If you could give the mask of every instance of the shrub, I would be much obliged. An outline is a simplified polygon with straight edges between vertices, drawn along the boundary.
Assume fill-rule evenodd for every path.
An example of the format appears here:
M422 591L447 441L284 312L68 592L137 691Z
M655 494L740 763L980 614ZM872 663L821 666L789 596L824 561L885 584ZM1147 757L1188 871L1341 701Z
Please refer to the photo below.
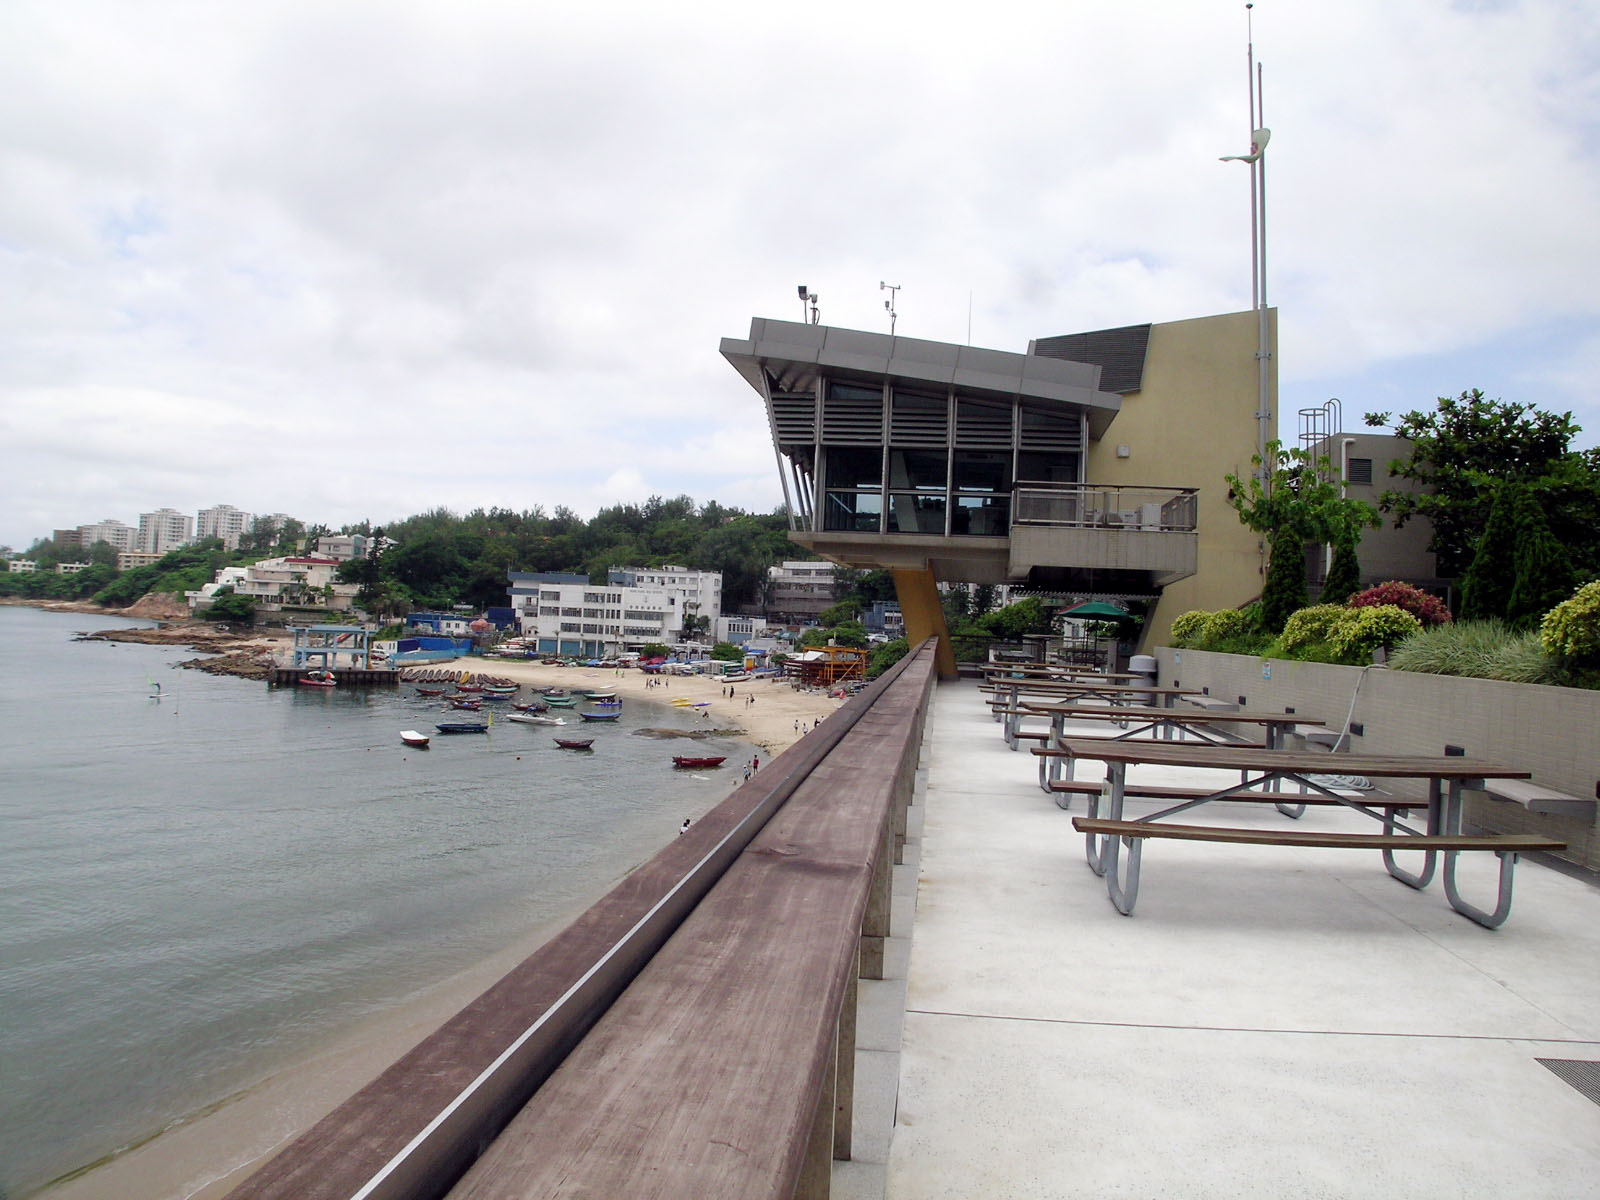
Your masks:
M1350 661L1364 661L1380 646L1392 646L1422 629L1422 623L1415 615L1396 605L1362 606L1346 614L1330 631L1328 643L1340 657Z
M1171 629L1171 642L1175 648L1191 648L1202 631L1211 614L1203 610L1192 610L1179 615L1173 622Z
M1552 608L1543 619L1539 633L1542 645L1551 656L1564 663L1579 666L1600 663L1600 580L1580 587L1570 598Z
M1552 533L1544 515L1543 506L1529 489L1521 489L1516 502L1515 579L1509 598L1505 619L1514 627L1520 629L1537 629L1543 616L1572 593L1577 577L1567 550Z
M1388 657L1389 666L1398 670L1526 683L1554 683L1556 671L1535 633L1516 633L1499 620L1465 621L1423 629L1397 646Z
M871 653L867 673L868 679L875 679L903 658L909 653L909 643L907 639L901 638L878 645Z
M1212 647L1219 643L1243 637L1254 632L1254 625L1249 614L1239 609L1224 609L1208 615L1204 623L1199 641L1203 647Z
M1395 606L1404 610L1416 618L1422 625L1429 626L1447 623L1452 619L1448 608L1436 597L1412 585L1396 581L1388 581L1362 591L1348 601L1351 607Z
M1289 617L1279 641L1279 646L1286 654L1293 654L1318 642L1327 642L1334 627L1351 613L1351 609L1339 604L1323 604L1298 610Z
M1515 551L1515 510L1517 494L1524 489L1521 484L1506 480L1497 487L1471 562L1461 579L1459 614L1462 618L1476 620L1503 619L1507 613L1516 572Z

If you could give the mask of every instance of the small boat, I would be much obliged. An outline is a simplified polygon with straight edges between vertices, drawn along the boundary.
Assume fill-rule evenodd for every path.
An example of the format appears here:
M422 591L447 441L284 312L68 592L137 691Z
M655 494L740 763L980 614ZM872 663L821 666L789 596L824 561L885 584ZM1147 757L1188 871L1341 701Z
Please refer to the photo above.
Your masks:
M587 697L592 702L614 701L617 697L617 692L613 689L573 689L576 694Z
M555 741L559 748L574 750L590 750L594 739L572 739L556 738Z
M480 702L495 703L503 703L509 701L512 694L486 691L478 698Z
M561 695L550 695L546 697L549 706L565 708L575 708L579 702L579 698L575 696Z
M688 769L705 769L718 767L726 760L726 756L673 756L674 767Z
M399 734L404 744L417 748L427 748L430 741L429 736L416 730L404 730Z
M483 684L481 690L486 694L513 695L519 690L520 685L514 684L505 685L497 684Z
M446 722L436 724L436 730L442 734L458 734L487 733L489 728L487 724L463 722Z
M543 686L537 690L547 697L566 696L569 694L566 689L555 686Z
M469 700L466 699L450 700L451 707L455 709L470 711L481 711L482 700L473 699Z
M429 697L437 697L445 694L446 689L442 688L430 688L418 687L416 690L418 695Z
M548 711L549 705L537 702L521 703L513 702L512 707L519 712L530 713L541 713Z
M557 726L564 726L567 722L562 718L536 713L511 713L506 720L521 723Z
M314 671L296 680L297 684L303 686L330 688L337 687L337 681L335 675L330 671Z
M621 713L614 711L608 712L588 711L580 711L578 715L585 721L598 722L619 720Z

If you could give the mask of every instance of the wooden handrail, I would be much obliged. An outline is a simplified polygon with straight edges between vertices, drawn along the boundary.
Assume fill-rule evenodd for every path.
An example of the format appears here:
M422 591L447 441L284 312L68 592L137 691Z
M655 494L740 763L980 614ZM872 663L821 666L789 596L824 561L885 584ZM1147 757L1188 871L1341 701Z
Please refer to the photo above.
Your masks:
M931 641L903 660L667 846L533 955L230 1193L230 1200L291 1196L308 1200L416 1198L442 1196L608 1010L775 816L889 695L919 697L911 709L919 714L933 678ZM885 775L906 776L904 763Z

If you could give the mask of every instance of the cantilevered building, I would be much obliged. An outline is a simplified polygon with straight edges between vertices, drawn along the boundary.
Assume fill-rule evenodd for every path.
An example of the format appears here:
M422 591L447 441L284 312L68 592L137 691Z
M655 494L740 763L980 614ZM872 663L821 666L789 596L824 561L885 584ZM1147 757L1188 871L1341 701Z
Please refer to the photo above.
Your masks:
M1248 474L1261 437L1274 435L1260 417L1259 314L1248 312L1036 340L1024 354L758 318L745 339L723 339L720 351L765 402L795 541L836 563L892 570L912 640L944 631L937 582L1018 583L1050 590L1157 598L1145 635L1162 636L1180 611L1245 603L1261 590L1262 549L1227 503L1226 473ZM1275 410L1275 372L1268 393L1268 412Z

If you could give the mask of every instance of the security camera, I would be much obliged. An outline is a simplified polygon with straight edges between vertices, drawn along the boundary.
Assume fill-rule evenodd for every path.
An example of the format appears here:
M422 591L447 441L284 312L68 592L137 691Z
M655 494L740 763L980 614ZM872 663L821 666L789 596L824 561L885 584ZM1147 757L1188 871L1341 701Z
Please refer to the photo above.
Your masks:
M802 284L798 286L797 290L799 298L803 301L808 300L808 290L807 286Z

